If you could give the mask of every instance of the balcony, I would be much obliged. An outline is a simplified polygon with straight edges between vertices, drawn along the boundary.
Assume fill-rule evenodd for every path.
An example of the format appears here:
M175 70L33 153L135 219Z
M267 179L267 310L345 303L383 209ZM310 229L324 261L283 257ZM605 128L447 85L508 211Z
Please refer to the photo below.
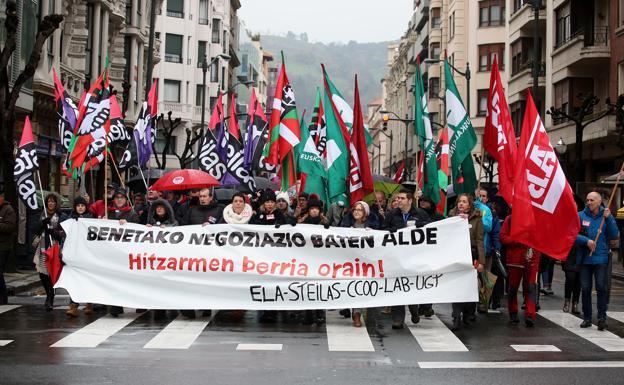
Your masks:
M509 20L509 33L512 35L517 32L532 33L534 26L534 10L530 3L525 1L524 4L511 14ZM544 29L546 24L546 10L544 6L542 6L539 11L539 17L540 29Z
M180 118L184 121L189 121L193 119L194 107L193 105L173 102L159 102L158 108L160 112L167 114L168 110L172 112L172 118Z
M584 65L588 66L607 62L610 57L610 52L609 29L605 25L604 27L596 27L588 31L580 30L565 37L557 41L552 55L553 61L553 72L554 72L573 65Z
M166 12L166 16L170 17L179 18L184 18L184 12L182 12L171 10L167 10Z
M509 80L509 94L513 94L521 92L533 86L533 75L532 71L533 67L533 60L529 60L517 66L512 64L512 68L511 76ZM540 71L538 79L538 87L545 87L546 81L545 83L546 62L540 62Z
M429 19L429 0L422 0L419 5L419 9L414 12L413 17L413 24L417 32L420 32L426 24Z
M181 55L175 54L171 54L165 53L165 62L174 63L182 63L182 59Z

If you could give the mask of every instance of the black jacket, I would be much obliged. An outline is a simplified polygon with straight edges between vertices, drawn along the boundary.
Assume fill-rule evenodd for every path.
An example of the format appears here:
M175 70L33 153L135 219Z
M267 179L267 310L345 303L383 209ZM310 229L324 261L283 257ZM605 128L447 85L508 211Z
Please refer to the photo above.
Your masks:
M174 212L171 206L167 200L161 199L157 199L150 203L148 211L146 220L146 224L155 226L159 226L163 225L167 227L174 226L178 225ZM164 205L166 213L163 217L160 217L156 214L155 209L157 205Z
M222 216L223 208L214 201L207 205L200 205L192 206L187 210L185 215L182 221L182 224L187 225L194 225L207 223L214 224L220 223L222 220Z
M108 206L108 219L113 220L125 220L132 223L139 223L140 219L139 217L128 203L125 206L118 208L114 206Z
M288 222L285 216L281 211L276 209L270 214L263 212L258 212L250 219L250 224L269 225L276 225L292 224L292 222Z
M17 219L15 211L9 203L6 202L0 206L0 250L3 251L9 250L12 248L13 240L17 227Z
M423 209L417 208L412 207L408 213L406 221L400 208L393 209L386 214L385 230L391 231L395 231L399 229L407 227L407 221L415 221L416 227L421 227L425 225L431 221L429 216Z

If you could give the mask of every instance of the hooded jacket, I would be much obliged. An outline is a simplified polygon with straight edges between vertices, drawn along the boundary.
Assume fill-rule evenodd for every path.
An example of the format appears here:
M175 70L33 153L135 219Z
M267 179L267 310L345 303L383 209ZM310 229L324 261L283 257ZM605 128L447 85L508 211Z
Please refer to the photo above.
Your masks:
M176 226L178 225L174 212L171 206L167 200L163 199L157 199L150 203L147 215L146 225L147 224L155 226L159 226L164 225L165 227ZM156 213L156 208L159 204L165 207L165 214L163 217L159 217Z
M191 206L186 213L182 222L185 225L194 225L207 223L212 224L216 224L222 222L222 218L223 208L219 206L217 202L213 201L207 205L203 205L199 204L194 206Z
M608 240L618 239L619 233L614 217L610 215L605 220L602 231L596 243L596 248L590 257L590 251L587 245L587 240L595 240L604 212L602 205L599 209L598 214L594 215L588 207L578 213L581 227L580 233L577 237L575 243L578 246L577 251L577 263L590 265L599 264L607 264L610 251Z

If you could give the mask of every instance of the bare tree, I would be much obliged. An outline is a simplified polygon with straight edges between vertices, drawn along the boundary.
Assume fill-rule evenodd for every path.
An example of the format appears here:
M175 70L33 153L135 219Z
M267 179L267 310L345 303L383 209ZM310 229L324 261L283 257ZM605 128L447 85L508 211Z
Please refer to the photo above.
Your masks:
M14 204L16 203L16 187L12 177L14 165L14 157L13 153L14 145L15 106L21 90L25 83L33 76L41 58L42 49L46 41L59 26L63 19L62 15L53 14L44 17L39 24L34 45L24 69L17 77L11 89L8 67L12 56L16 48L19 20L15 1L6 1L6 18L5 22L6 36L4 47L0 53L0 159L2 159L2 171L4 178L4 190L6 199Z
M571 182L582 182L584 179L583 150L583 132L586 127L612 113L613 113L613 108L608 97L605 102L607 108L600 113L594 113L594 109L599 103L600 99L592 93L584 97L581 95L577 96L582 100L581 107L573 113L568 113L565 109L552 107L546 112L551 115L554 122L564 120L568 120L575 123L575 149L574 172L574 180Z
M192 163L196 155L193 149L197 147L197 143L202 136L197 128L191 129L187 128L185 131L186 135L184 148L181 154L178 154L177 149L173 148L174 131L182 124L181 118L172 119L172 112L168 111L166 120L163 112L156 119L156 126L160 125L158 131L162 132L165 141L162 151L156 151L155 142L152 146L158 169L166 169L167 161L167 155L174 155L178 159L181 169L188 168Z

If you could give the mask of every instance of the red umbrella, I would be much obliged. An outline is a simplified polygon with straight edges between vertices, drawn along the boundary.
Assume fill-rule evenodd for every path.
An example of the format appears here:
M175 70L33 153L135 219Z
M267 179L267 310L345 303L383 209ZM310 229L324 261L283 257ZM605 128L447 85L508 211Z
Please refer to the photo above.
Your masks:
M220 184L218 180L217 180L209 174L203 171L192 169L182 169L180 170L175 170L167 173L160 178L158 180L155 184L150 187L150 189L158 191L173 190L185 190L202 188L219 186Z
M50 277L53 285L57 282L63 267L60 256L60 248L58 243L43 251L47 258L45 262Z

